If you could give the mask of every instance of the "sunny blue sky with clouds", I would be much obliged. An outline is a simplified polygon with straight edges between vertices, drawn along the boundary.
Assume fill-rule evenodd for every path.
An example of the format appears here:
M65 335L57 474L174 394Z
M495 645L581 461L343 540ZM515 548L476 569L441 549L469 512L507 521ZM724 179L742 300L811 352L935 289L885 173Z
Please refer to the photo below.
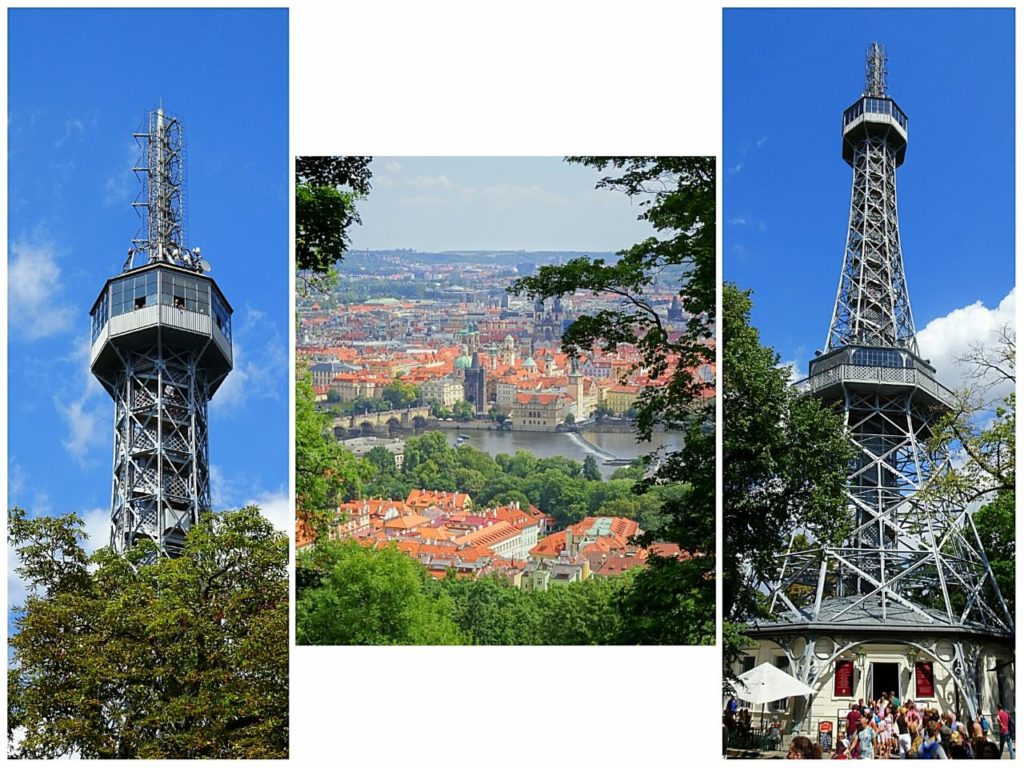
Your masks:
M109 534L113 403L88 372L89 311L105 280L119 273L140 220L130 206L140 188L131 169L140 155L132 137L162 98L165 110L183 120L188 177L187 239L213 265L212 275L234 307L235 369L210 403L210 442L213 502L218 510L257 501L281 529L289 520L288 269L288 16L285 10L15 10L9 12L8 502L38 514L75 511L86 517L93 546L106 544Z
M594 168L566 162L560 157L379 157L372 160L372 192L359 206L363 224L352 232L352 246L357 249L410 248L425 251L464 250L541 250L618 251L652 234L650 226L635 219L642 209L619 191L593 188L601 175Z
M912 308L922 354L933 361L944 384L959 386L963 375L952 362L974 342L990 341L1000 325L1014 322L1014 16L1012 10L916 10L726 9L723 26L723 270L725 278L754 291L753 319L763 338L803 375L809 359L825 342L844 253L852 171L841 158L841 114L864 90L864 51L873 40L884 43L888 57L888 91L909 117L909 142L905 164L896 172L900 229Z

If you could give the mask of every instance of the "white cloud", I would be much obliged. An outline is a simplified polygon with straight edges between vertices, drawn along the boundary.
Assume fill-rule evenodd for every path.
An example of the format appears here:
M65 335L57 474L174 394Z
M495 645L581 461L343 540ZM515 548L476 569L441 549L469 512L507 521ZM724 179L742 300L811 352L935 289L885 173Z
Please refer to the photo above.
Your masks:
M90 465L90 452L95 448L105 445L107 435L103 428L106 421L105 408L91 402L91 393L87 392L81 397L66 404L59 400L55 400L57 409L64 420L68 430L67 437L61 442L64 446L79 463L82 467Z
M736 175L742 170L744 166L744 162L738 162L732 166L729 170L729 175Z
M60 280L61 270L55 258L55 247L50 243L31 243L20 241L11 244L11 258L8 265L8 314L12 330L25 340L32 341L64 333L72 327L73 306L62 302L63 287Z
M419 189L433 189L437 188L446 189L450 189L455 186L451 180L444 174L435 176L419 175L411 178L405 181L405 185Z
M111 518L111 510L107 508L94 508L77 513L85 522L85 528L88 538L84 543L85 550L90 553L110 544Z
M80 119L76 118L70 118L65 121L65 134L54 143L54 149L58 150L73 137L81 138L84 132L84 125Z
M9 502L20 495L26 488L27 475L24 469L12 455L9 460L8 481L8 498Z
M792 385L806 377L806 375L799 361L793 360L780 362L777 367L788 371L788 383Z
M748 224L748 220L742 216L736 216L729 219L729 224L737 226L743 226Z
M277 531L290 532L294 527L294 518L292 498L286 491L280 489L272 492L264 491L246 501L244 505L254 505L260 508L262 515L267 518Z
M392 161L385 164L385 169L392 173L399 173L403 167L400 163L396 161Z
M971 352L972 348L980 345L993 350L998 342L1000 330L1006 326L1015 329L1015 287L1000 302L998 306L990 309L978 301L930 321L917 335L920 352L936 368L938 380L950 388L960 388L967 385L973 366L958 363L958 359ZM988 394L992 397L1002 397L1009 393L1013 384L1005 383L996 387Z

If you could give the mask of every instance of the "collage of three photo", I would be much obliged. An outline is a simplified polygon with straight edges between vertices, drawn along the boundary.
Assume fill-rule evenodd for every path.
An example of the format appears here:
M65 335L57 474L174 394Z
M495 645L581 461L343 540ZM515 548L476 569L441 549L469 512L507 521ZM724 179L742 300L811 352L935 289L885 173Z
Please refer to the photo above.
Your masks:
M312 759L340 739L353 756L392 736L408 754L479 763L459 739L506 765L540 749L553 759L626 755L643 743L661 759L1015 757L1015 9L717 9L720 131L712 154L703 142L580 142L544 156L525 143L487 154L453 154L442 139L409 154L345 136L386 122L374 106L353 110L316 141L303 142L298 103L309 93L296 27L309 8L7 9L7 709L8 759ZM491 719L522 718L524 756L505 749ZM410 114L407 131L457 129L439 112ZM358 66L316 80L319 97L330 102ZM586 728L625 717L619 735L580 737ZM686 722L699 746L679 746L673 723ZM449 737L424 746L443 718Z

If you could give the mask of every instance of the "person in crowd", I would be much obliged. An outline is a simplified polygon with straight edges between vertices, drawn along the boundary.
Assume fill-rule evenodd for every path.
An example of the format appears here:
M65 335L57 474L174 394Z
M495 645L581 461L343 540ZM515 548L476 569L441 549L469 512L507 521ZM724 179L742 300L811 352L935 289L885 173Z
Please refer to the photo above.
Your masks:
M881 716L877 716L876 724L878 735L878 759L888 759L893 751L894 742L893 721L887 705L883 704Z
M906 708L901 706L897 711L894 723L894 728L897 740L897 751L899 759L907 759L909 755L912 741L908 722L906 716Z
M847 736L852 739L858 727L860 720L863 715L863 698L856 705L852 705L846 716L847 726Z
M832 759L850 759L850 743L848 739L844 737L839 739L836 745L836 748L832 756Z
M936 720L929 720L927 725L926 736L921 743L918 753L920 759L948 759L942 743L941 724Z
M809 738L805 736L795 736L790 744L787 759L822 759L822 751L820 746Z
M857 759L874 759L875 755L874 747L877 737L870 718L866 716L861 718L858 729L855 734L852 741L851 747L855 752Z
M1000 737L999 752L1001 757L1005 748L1008 746L1009 750L1010 759L1015 759L1014 739L1015 733L1015 724L1012 717L1005 709L1002 704L998 705L997 718L1000 724Z

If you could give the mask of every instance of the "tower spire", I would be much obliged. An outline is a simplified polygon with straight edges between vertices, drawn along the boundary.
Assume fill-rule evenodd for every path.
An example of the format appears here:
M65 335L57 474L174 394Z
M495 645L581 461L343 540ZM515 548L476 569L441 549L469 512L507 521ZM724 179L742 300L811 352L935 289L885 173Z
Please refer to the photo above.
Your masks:
M867 50L866 60L865 90L863 95L881 98L886 97L886 58L884 46L877 42L873 42Z

